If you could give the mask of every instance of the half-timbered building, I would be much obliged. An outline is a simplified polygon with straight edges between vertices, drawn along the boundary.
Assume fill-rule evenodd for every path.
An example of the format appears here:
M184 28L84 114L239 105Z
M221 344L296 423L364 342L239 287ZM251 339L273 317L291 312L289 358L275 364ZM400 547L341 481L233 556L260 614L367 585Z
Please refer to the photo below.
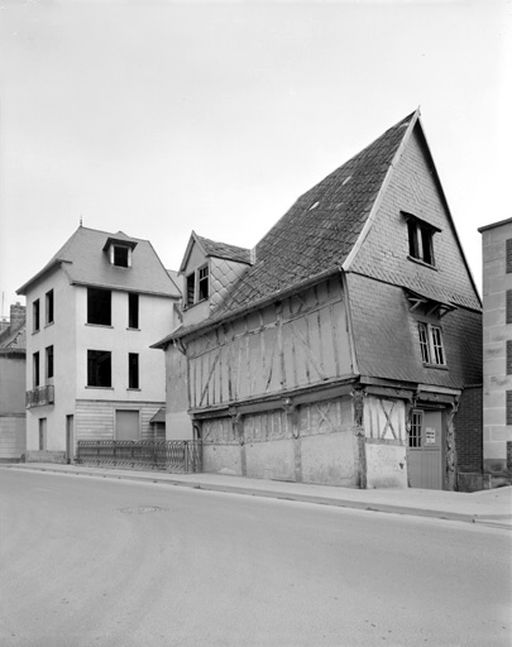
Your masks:
M462 250L417 111L409 115L303 195L251 251L192 235L181 268L184 284L183 321L179 327L155 345L167 353L167 437L201 437L204 470L268 478L359 487L405 486L453 489L466 467L456 456L465 456L464 406L476 384L481 386L481 303Z

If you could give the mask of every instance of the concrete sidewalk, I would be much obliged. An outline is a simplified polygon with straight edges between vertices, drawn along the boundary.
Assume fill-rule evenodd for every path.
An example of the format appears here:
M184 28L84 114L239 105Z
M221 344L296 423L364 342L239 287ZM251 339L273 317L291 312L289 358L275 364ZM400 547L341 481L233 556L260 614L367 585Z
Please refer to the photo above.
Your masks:
M466 493L420 489L372 489L362 490L339 487L267 480L254 479L224 474L170 474L165 472L41 463L0 464L3 469L25 470L156 483L214 491L290 500L342 507L478 523L512 530L512 486L472 493Z

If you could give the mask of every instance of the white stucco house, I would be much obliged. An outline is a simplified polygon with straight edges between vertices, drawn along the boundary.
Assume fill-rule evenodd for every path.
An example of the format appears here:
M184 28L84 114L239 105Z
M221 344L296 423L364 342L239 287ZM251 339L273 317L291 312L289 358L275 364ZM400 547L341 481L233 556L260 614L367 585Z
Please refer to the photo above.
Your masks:
M131 237L120 231L114 234L80 226L44 267L17 291L27 299L27 368L26 373L27 459L73 460L77 440L131 440L151 438L155 428L150 422L165 403L165 368L162 353L149 347L154 340L176 326L176 307L181 295L171 271L166 270L149 241Z

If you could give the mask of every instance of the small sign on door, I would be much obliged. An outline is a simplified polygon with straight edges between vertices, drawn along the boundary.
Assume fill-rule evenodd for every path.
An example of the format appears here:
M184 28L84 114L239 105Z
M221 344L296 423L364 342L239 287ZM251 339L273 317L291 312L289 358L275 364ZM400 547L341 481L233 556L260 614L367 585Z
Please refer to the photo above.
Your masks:
M436 444L436 430L435 428L427 427L425 430L425 444Z

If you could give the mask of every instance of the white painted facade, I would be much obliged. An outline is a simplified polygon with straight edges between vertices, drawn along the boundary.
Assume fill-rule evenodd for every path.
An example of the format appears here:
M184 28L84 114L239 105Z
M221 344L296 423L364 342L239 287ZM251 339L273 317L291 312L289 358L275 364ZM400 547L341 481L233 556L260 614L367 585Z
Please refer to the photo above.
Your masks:
M34 353L39 353L40 386L54 385L54 403L27 407L27 451L64 452L70 458L74 457L77 439L117 439L116 411L129 411L138 412L138 438L151 438L152 429L149 420L165 403L165 358L160 350L149 348L151 344L176 326L174 306L177 297L161 294L146 293L138 289L138 328L128 328L128 295L132 290L111 288L111 325L99 325L87 323L87 285L77 285L70 280L65 263L57 263L52 269L29 283L26 288L27 310L27 336L26 391L34 390ZM108 351L111 355L111 387L88 386L88 350ZM128 388L128 353L138 354L138 388ZM54 295L53 322L47 324L46 295L52 289ZM53 346L53 377L47 377L46 348ZM34 330L33 302L38 299L40 304L40 330ZM108 285L101 285L102 289L110 289Z

